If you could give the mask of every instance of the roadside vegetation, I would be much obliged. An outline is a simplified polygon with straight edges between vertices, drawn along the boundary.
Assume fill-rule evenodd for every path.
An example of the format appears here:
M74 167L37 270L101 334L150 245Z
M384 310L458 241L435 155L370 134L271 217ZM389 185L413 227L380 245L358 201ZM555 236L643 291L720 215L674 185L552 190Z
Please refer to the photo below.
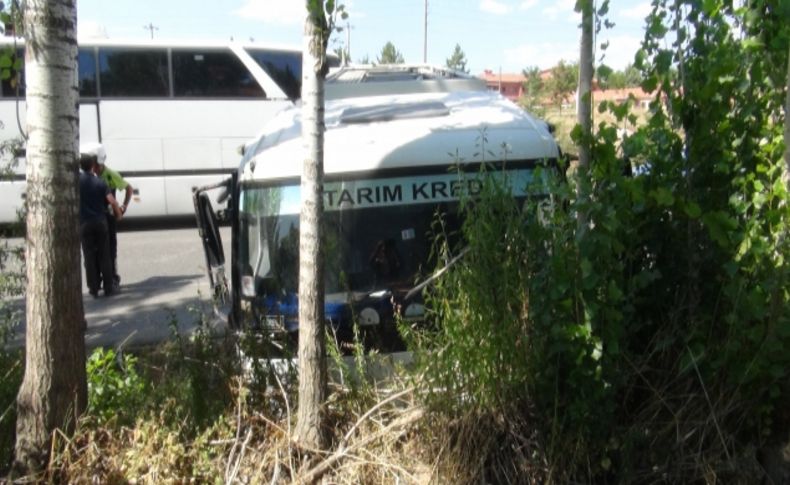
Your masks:
M12 243L8 238L21 236L24 232L23 224L20 222L0 227L0 469L4 470L13 455L16 417L15 401L24 369L24 357L21 350L9 348L9 343L16 337L24 308L19 302L24 297L25 281L24 245ZM10 161L0 166L0 180L5 180L12 176L16 161L13 154L22 141L11 141L0 144L0 159ZM0 476L5 474L0 471Z
M134 351L98 349L88 359L89 409L72 436L54 433L50 463L39 480L67 483L284 483L325 481L335 483L786 483L790 474L790 378L790 261L790 202L783 136L790 42L784 3L761 0L736 10L725 1L679 2L668 8L660 1L649 18L646 38L636 60L644 89L658 94L641 121L628 105L602 104L592 141L593 162L588 170L566 176L566 166L540 168L531 196L517 201L491 180L477 199L463 202L464 224L460 235L443 235L438 217L435 254L440 266L464 253L426 293L431 326L401 329L415 359L382 382L366 375L361 348L350 365L330 349L335 370L327 403L329 451L312 450L308 461L291 438L297 399L296 373L286 361L272 361L271 345L254 336L215 336L199 311L197 332L189 339L176 336L160 348ZM0 409L11 412L21 373L18 355L1 348ZM4 412L0 420L0 476L11 461L13 416ZM20 283L3 265L3 302ZM559 127L572 143L580 143L580 130L564 124ZM624 138L619 133L625 122L633 131Z

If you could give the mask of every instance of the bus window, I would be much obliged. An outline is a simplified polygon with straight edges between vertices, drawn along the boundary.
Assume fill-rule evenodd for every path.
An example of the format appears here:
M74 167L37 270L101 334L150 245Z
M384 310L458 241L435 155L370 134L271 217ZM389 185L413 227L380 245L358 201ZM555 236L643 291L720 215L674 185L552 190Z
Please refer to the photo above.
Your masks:
M78 55L78 73L79 93L81 97L97 97L96 64L95 48L80 48Z
M11 54L11 66L19 69L9 69L9 77L3 75L2 84L2 97L25 97L24 66L24 49L20 48L15 55L10 47L7 49L2 49L2 55ZM3 71L7 70L4 67Z
M281 88L286 95L291 99L298 99L301 94L301 74L302 70L301 59L301 53L293 51L282 51L254 48L248 48L247 52L258 64Z
M100 48L99 57L101 92L101 97L169 97L169 84L167 51L163 49L113 48Z
M229 50L190 50L174 49L172 53L174 96L181 97L216 97L225 98L248 97L265 97L264 91L238 58Z

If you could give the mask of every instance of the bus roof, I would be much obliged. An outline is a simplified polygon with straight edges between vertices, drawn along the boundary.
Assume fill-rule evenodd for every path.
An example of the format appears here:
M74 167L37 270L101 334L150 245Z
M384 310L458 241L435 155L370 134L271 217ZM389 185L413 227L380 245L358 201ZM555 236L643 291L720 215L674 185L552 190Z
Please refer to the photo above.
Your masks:
M389 64L387 65L349 65L331 71L326 80L325 99L330 100L342 98L351 98L368 96L463 91L481 91L487 88L484 80L450 68L424 65Z
M459 164L475 164L488 161L557 159L559 150L545 123L536 119L496 92L480 90L383 95L328 100L325 105L324 174L336 174ZM241 181L264 181L300 177L304 151L301 135L301 108L296 106L285 110L268 123L259 137L247 146L240 170Z
M235 46L244 48L271 49L291 51L301 53L301 46L242 40L228 40L188 39L115 39L91 37L79 37L78 44L83 47L118 47L141 48L224 48ZM0 45L9 46L15 44L21 47L25 44L24 38L0 37Z

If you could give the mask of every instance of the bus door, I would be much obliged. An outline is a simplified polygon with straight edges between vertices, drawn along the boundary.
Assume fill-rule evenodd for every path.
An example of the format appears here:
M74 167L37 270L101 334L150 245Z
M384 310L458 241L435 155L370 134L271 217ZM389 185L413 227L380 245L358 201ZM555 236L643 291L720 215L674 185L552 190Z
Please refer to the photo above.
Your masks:
M206 267L213 298L215 314L225 323L234 326L236 321L235 314L237 307L234 303L236 296L227 278L225 268L225 255L219 227L219 220L212 204L209 193L216 193L216 189L222 189L218 203L229 197L234 198L234 176L219 183L193 189L193 202L195 210L198 231L204 248ZM233 217L231 211L227 211L225 217ZM233 202L229 206L234 207Z

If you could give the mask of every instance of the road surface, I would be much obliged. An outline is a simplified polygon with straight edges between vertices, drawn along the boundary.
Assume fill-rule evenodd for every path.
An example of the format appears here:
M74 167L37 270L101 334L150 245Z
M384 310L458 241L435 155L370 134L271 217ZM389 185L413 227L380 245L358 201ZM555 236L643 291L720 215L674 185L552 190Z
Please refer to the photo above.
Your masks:
M222 326L213 315L203 250L197 231L193 226L171 229L137 227L118 233L118 266L121 277L121 292L115 296L94 298L88 293L83 270L82 289L87 326L86 345L90 348L101 346L130 346L154 343L169 338L176 323L180 332L189 333L203 315L217 331L222 331ZM227 262L230 254L230 228L221 228ZM24 338L24 322L11 344L22 345ZM11 243L22 244L20 239Z

